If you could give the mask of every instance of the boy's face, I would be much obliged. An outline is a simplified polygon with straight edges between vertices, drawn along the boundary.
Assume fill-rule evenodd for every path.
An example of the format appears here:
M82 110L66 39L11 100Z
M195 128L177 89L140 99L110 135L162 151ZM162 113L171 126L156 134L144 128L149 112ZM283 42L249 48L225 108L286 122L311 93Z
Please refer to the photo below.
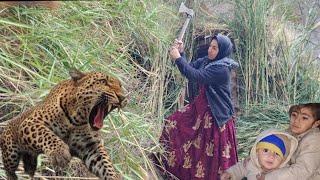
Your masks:
M269 171L278 168L282 162L283 158L278 154L268 149L262 148L257 150L257 154L259 163L264 171Z
M314 119L313 114L310 108L304 107L306 108L301 108L300 111L293 111L290 116L290 129L294 134L299 135L314 127L316 127L319 125L320 121L320 120L318 120Z

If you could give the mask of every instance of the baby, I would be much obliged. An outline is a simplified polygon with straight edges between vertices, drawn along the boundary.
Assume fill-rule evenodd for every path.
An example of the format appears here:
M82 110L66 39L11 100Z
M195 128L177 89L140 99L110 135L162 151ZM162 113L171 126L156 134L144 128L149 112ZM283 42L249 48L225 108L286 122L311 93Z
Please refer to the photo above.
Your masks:
M231 167L221 174L221 180L240 180L245 177L249 180L256 180L261 174L265 174L275 169L283 167L287 164L298 145L298 141L292 136L282 131L273 129L268 130L264 131L258 136L256 141L252 149L250 154L250 158L247 158Z

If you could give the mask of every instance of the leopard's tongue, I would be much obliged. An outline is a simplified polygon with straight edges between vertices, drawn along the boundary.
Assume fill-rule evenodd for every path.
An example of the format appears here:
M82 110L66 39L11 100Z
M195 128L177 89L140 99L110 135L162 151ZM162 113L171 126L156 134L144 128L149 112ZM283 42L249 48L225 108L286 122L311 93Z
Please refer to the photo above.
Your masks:
M93 126L99 129L101 129L103 127L104 111L102 107L99 107L96 115L94 118L94 122Z

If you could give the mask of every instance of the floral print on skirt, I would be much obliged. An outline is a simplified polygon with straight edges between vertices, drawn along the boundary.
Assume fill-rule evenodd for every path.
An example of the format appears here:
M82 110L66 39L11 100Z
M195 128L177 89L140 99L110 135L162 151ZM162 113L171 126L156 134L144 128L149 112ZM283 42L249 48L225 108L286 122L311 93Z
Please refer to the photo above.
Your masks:
M235 130L235 119L231 118L227 123L220 128L214 121L206 96L204 87L200 87L200 93L193 102L189 104L182 109L174 113L167 118L160 140L166 151L166 160L163 162L167 171L181 180L202 179L211 180L215 180L219 179L219 171L228 169L228 168L236 163L238 159L237 154Z

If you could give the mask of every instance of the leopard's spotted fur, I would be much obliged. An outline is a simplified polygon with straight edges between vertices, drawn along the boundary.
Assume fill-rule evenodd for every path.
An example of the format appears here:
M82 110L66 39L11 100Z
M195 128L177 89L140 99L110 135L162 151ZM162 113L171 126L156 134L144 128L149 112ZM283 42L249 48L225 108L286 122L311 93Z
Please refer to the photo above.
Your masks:
M83 73L74 69L70 74L72 78L64 81L55 86L46 98L42 102L9 121L7 127L3 130L0 140L0 146L2 150L2 156L7 179L17 179L15 172L18 166L20 159L22 159L26 173L33 177L36 169L37 161L37 157L41 152L51 158L53 164L62 167L68 164L72 156L79 157L83 161L90 171L102 179L117 179L120 177L116 173L106 150L102 144L98 130L102 127L104 118L112 109L124 107L125 99L119 80L101 73Z

